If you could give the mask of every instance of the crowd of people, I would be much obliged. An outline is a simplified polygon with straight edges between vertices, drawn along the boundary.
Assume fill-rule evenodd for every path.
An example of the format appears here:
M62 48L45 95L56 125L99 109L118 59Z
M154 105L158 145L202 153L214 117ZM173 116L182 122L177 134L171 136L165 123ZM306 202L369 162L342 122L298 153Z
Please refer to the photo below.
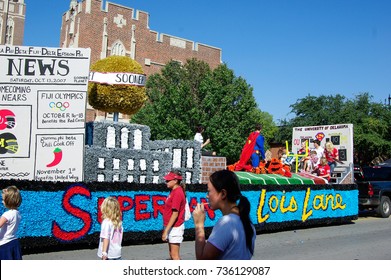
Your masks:
M306 172L310 172L329 181L339 160L339 156L338 149L334 147L333 143L329 141L325 143L325 149L320 145L320 141L316 139L313 141L314 145L314 149L310 150L309 157L303 157L302 160L301 170Z
M192 213L195 229L195 253L196 259L251 259L254 252L254 247L256 234L255 229L249 217L250 209L250 204L247 198L241 194L239 180L234 172L226 170L220 170L211 174L207 187L207 191L208 207L215 211L221 211L223 215L217 222L212 231L207 241L206 239L204 227L206 216L204 204L198 203ZM186 197L185 185L181 173L177 171L171 171L164 178L170 192L165 204L163 214L163 226L162 241L168 242L170 259L175 260L181 259L180 254L180 245L183 240L185 215Z
M256 231L250 219L250 202L241 192L238 177L234 172L227 170L221 170L213 173L210 177L207 187L208 208L217 211L221 211L222 216L217 222L207 240L206 240L204 227L206 218L205 207L203 203L198 203L192 214L195 227L195 253L196 259L251 259L254 253ZM187 200L185 186L182 175L179 171L173 170L163 177L170 192L165 202L163 212L163 228L161 240L168 243L168 255L171 260L180 260L180 246L183 240L185 225L185 216ZM122 260L122 242L124 230L120 205L118 199L108 195L100 206L102 217L101 228L99 236L97 255L101 260ZM8 210L3 213L0 219L0 260L22 260L21 246L17 236L17 232L21 219L18 209L22 202L22 198L19 190L15 185L2 190L2 202Z

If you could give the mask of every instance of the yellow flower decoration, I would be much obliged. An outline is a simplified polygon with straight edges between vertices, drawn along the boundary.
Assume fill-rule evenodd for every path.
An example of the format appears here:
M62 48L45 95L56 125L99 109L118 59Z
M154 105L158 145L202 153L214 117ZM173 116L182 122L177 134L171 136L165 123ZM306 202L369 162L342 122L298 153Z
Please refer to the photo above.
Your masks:
M146 102L147 98L146 91L144 86L140 86L117 84L110 85L93 82L89 82L88 89L88 103L95 109L111 113L118 112L123 114L132 115L138 112ZM125 56L112 56L99 60L91 66L91 72L110 73L123 73L144 74L141 66L137 61Z

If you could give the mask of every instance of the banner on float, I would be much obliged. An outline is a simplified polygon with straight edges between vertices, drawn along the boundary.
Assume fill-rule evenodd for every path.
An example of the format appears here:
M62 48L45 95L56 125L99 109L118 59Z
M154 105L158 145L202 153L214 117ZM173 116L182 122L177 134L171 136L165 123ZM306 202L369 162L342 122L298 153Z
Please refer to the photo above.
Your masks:
M165 202L169 193L165 190L163 185L130 185L126 183L118 183L109 190L103 187L104 183L73 183L67 186L65 182L50 186L50 182L40 184L40 191L32 191L30 186L23 183L15 183L21 189L23 203L19 209L23 217L19 229L19 237L24 238L37 236L54 238L60 242L84 242L100 231L101 216L100 205L106 197L113 196L118 199L122 213L124 230L133 241L144 242L143 238L147 240L160 237L163 223L162 218ZM294 185L290 186L265 186L242 191L243 195L247 197L251 205L250 218L257 229L281 229L294 226L329 223L335 219L340 221L346 217L353 219L358 215L358 195L355 185L315 185L311 186ZM186 195L192 212L198 202L204 204L206 216L205 227L213 227L222 214L218 211L214 211L209 205L204 191L197 191L187 190ZM194 228L193 220L191 219L184 223L186 229ZM47 242L40 245L33 243L28 246L47 246ZM36 205L42 205L41 211L35 211Z
M18 46L0 46L0 111L0 177L4 179L19 179L53 181L83 181L83 166L84 150L86 101L90 59L90 49L72 49Z
M353 162L353 124L337 124L333 125L310 126L306 127L293 127L292 145L292 149L293 153L297 153L301 148L301 143L307 140L309 149L314 149L313 140L319 140L323 148L327 142L332 142L335 148L337 148L339 152L339 160L343 162L344 165L348 165Z

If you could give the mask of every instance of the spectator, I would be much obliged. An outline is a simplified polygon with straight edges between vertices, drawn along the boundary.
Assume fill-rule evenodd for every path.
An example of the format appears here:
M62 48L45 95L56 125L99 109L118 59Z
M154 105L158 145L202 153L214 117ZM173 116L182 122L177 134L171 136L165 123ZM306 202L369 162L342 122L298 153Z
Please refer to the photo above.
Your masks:
M195 251L197 259L220 259L225 260L229 259L234 260L251 259L254 253L254 246L256 235L255 229L249 217L250 209L250 204L247 198L242 195L238 178L234 172L227 170L221 170L213 173L210 177L208 184L208 192L207 196L210 208L214 210L220 210L223 215L216 223L207 241L205 237L204 225L206 216L203 204L198 204L193 212L193 216L195 228Z
M15 186L10 186L2 190L2 201L4 205L8 210L4 212L1 216L0 221L0 260L22 260L22 253L21 248L17 234L18 228L21 220L21 216L18 210L22 202L22 198L19 189Z
M164 227L162 235L162 241L168 242L169 248L169 255L172 260L180 260L180 246L183 240L185 225L184 226L185 218L186 199L185 192L185 186L182 175L179 171L171 171L164 177L167 187L170 191L170 193L166 200L164 207L163 216L163 225Z
M102 220L101 228L98 251L97 256L103 260L119 260L121 259L123 231L122 218L122 213L120 209L120 205L118 201L115 197L106 197L100 207L103 221Z

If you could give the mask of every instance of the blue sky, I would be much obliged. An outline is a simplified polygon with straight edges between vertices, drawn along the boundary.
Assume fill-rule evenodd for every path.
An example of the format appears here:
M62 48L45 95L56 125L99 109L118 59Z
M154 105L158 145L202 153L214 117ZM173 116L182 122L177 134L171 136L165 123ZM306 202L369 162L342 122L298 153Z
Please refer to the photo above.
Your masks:
M260 109L271 114L276 122L280 119L292 117L290 105L309 94L313 96L342 94L349 99L360 93L367 92L373 96L373 101L384 103L391 92L391 1L387 0L246 0L241 1L221 0L113 0L112 2L148 12L150 16L149 25L151 30L222 48L222 61L239 76L243 77L253 88L253 93ZM62 15L69 7L70 0L25 0L27 8L24 45L33 46L59 47L61 20Z

